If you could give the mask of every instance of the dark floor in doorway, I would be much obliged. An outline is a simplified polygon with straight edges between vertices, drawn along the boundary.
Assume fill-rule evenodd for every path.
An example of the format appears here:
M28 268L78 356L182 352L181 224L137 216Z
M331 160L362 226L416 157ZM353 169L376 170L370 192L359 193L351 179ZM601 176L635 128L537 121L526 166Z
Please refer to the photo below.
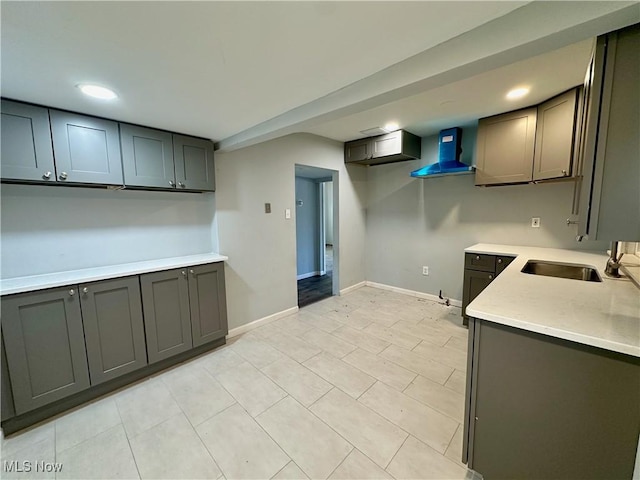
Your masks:
M331 296L332 294L332 272L327 272L327 274L320 276L315 276L300 280L297 282L298 286L298 306L303 307L310 304Z

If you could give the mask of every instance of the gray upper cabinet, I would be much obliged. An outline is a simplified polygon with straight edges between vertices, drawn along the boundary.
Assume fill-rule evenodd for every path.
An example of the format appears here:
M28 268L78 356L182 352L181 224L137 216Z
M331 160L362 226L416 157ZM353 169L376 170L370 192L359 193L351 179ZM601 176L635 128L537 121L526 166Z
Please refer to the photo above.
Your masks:
M50 110L51 126L57 178L58 182L113 185L122 185L123 181L118 124L112 121L55 110Z
M120 124L120 129L125 186L173 189L176 185L173 154L173 146L172 133L128 124Z
M532 180L532 167L534 156L537 109L533 108L526 109L486 118L480 120L478 125L477 144L477 156L476 185L489 185L528 182Z
M353 141L345 143L345 163L358 163L372 158L372 149L373 145L370 138L365 138L367 139Z
M386 134L345 143L345 163L356 163L364 165L377 165L409 160L420 158L421 152L421 138L406 131L402 130L397 131Z
M1 302L2 324L2 331L16 414L24 413L83 390L89 387L89 377L82 322L80 303L76 289L72 287L53 289L3 297Z
M215 191L214 152L214 147L212 142L208 140L173 134L174 161L175 165L175 179L178 189L202 191Z
M579 214L578 226L579 234L593 240L610 240L640 241L640 108L640 89L637 82L640 77L640 25L635 25L598 38L591 67L592 77L588 77L585 89L589 94L587 105L588 114L585 126L581 163Z
M1 171L2 179L11 180L36 181L55 181L55 172L48 110L45 108L2 99L1 105Z
M187 277L187 268L144 274L140 276L145 322L145 328L147 348L149 363L156 362L188 350L192 348L192 338L189 299L189 285Z
M196 266L189 269L189 292L193 343L194 347L222 338L228 333L224 271L224 263L211 264Z
M534 161L533 166L533 181L572 176L572 169L574 154L574 150L576 146L575 131L576 110L578 103L578 89L573 89L538 106Z
M134 276L84 284L79 287L91 384L95 385L141 368L147 364L144 329L139 281L137 276Z

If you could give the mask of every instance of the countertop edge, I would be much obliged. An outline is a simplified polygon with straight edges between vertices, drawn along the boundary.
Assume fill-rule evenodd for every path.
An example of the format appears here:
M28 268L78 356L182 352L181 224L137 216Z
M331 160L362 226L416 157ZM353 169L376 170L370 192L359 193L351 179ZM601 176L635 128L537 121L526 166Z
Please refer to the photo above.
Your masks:
M106 266L46 274L2 279L0 281L0 296L4 296L14 294L73 285L81 283L92 282L171 269L227 261L229 257L215 253L204 253L178 257L174 257L131 263Z

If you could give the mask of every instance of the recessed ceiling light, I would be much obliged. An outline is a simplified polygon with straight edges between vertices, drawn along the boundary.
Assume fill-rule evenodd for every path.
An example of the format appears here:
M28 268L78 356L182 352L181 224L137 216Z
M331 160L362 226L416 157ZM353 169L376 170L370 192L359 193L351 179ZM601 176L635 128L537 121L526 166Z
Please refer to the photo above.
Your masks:
M399 125L397 123L391 122L386 124L385 123L384 130L387 130L385 131L390 132L395 131L399 129Z
M506 98L511 100L520 98L528 94L529 92L529 88L527 87L520 87L511 90L507 93Z
M104 100L113 100L119 96L113 91L105 87L100 86L91 84L80 84L76 86L86 95L96 98Z

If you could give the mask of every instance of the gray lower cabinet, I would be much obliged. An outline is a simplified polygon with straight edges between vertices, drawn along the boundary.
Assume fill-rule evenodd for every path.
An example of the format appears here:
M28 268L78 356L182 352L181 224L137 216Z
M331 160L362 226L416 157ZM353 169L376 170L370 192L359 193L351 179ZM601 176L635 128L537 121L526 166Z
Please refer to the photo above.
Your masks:
M3 180L44 181L55 181L55 171L50 129L49 114L47 108L1 99L1 165L0 172Z
M0 397L1 401L0 418L3 421L12 417L15 416L15 411L13 397L11 387L6 355L4 345L4 340L0 337Z
M215 191L214 150L214 146L212 142L208 140L173 134L173 146L175 170L175 179L178 189L201 191Z
M465 417L463 440L463 461L486 479L631 479L633 474L640 421L640 359L527 331L472 318L470 322Z
M172 133L128 124L120 124L120 130L124 176L125 185L154 188L172 189L176 187L174 166Z
M153 363L191 349L193 345L192 339L190 309L189 304L189 285L186 268L144 274L140 276L140 281L145 320L145 328L147 348L149 363Z
M100 281L82 285L79 289L91 385L96 385L141 368L147 364L147 359L139 280L136 276Z
M16 414L19 415L88 388L90 384L79 296L75 288L56 288L47 290L3 297L1 302L2 324L2 334L6 351L7 362Z
M123 179L118 123L108 120L66 112L54 110L50 110L51 129L57 177L59 183L79 183L90 184L123 185Z
M228 332L226 308L226 295L223 263L206 264L189 268L189 293L191 316L192 335L194 347L213 341L225 336Z

